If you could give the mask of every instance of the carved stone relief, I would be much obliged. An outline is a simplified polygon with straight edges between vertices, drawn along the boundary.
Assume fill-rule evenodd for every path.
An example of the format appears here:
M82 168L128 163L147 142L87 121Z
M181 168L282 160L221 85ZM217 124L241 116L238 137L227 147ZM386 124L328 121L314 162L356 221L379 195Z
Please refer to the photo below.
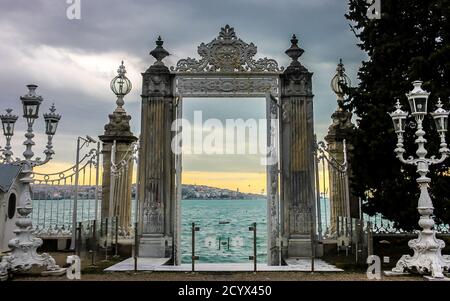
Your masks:
M205 77L191 77L177 76L176 83L177 94L185 96L263 96L269 93L274 95L278 95L278 77Z
M266 72L279 73L283 70L274 59L262 58L257 60L253 59L257 52L257 47L252 43L248 44L237 37L233 27L226 25L220 32L218 37L208 44L202 43L198 48L198 53L202 59L198 60L190 57L178 61L177 66L171 70L179 73L183 73L187 72L191 73L214 72L230 73L231 72Z

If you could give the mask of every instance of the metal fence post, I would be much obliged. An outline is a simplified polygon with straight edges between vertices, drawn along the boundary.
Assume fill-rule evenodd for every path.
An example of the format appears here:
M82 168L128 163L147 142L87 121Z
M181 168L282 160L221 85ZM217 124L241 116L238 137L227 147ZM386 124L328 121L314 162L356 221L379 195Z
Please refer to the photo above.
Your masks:
M367 223L367 238L368 252L368 256L373 255L373 245L372 228L372 224L369 220Z
M314 273L315 269L315 239L314 226L312 221L311 224L310 228L311 236L311 273Z
M253 269L256 274L257 270L257 226L256 222L251 226L249 227L249 231L253 231L253 256L249 256L249 260L253 260Z
M346 255L347 258L349 254L349 247L351 244L351 238L349 236L349 223L348 221L349 217L344 217L345 225L345 230L344 228L346 238L350 238L348 242L345 247Z
M135 237L134 238L134 242L135 246L134 251L134 271L137 272L137 268L138 262L137 263L138 257L138 222L135 222L134 228L135 226L134 233Z
M191 231L192 233L192 254L191 258L192 266L192 272L195 272L195 261L199 259L199 257L195 255L195 233L200 230L200 228L195 226L195 223L192 223Z
M340 216L337 216L336 219L336 234L338 238L340 235Z
M93 219L93 223L92 230L93 228L92 235L92 241L91 246L92 252L91 265L94 266L95 266L96 248L97 248L96 239L96 229L97 231L96 222L98 221L94 220Z
M75 242L76 249L76 253L80 258L81 250L81 246L80 246L82 238L81 237L82 226L82 222L78 222L78 226L76 230L77 232L77 238Z
M105 219L105 239L104 243L105 253L105 257L104 261L108 261L108 235L109 221L107 216Z
M119 222L119 218L117 215L115 218L115 253L114 257L117 258L119 257L118 252L118 238Z

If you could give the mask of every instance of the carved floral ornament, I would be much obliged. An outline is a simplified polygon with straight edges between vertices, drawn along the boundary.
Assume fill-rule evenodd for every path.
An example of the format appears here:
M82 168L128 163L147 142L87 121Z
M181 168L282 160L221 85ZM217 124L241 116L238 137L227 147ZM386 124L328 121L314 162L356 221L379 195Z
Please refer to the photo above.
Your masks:
M176 88L178 94L185 96L196 96L200 97L204 95L215 96L256 96L265 96L266 93L270 93L274 95L279 95L278 78L273 76L261 77L194 77L181 76L177 77Z
M253 72L276 73L281 73L285 68L279 67L277 62L273 59L263 58L257 60L253 59L257 52L257 47L252 43L249 44L237 38L234 28L226 25L220 32L217 38L207 44L202 43L198 48L198 53L202 59L199 60L188 57L189 58L179 60L175 68L172 67L171 70L178 73L193 73L216 72L228 73L239 72Z

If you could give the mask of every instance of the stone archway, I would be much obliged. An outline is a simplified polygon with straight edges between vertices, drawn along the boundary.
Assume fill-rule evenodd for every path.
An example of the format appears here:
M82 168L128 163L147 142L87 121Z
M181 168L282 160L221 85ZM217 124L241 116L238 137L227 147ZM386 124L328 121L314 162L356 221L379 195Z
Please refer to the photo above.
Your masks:
M291 47L285 52L293 60L286 69L280 67L274 59L265 58L255 59L257 48L253 43L247 43L238 38L233 28L227 25L221 29L219 36L208 44L202 43L198 48L200 59L187 58L179 61L176 66L170 69L161 61L170 54L163 48L163 41L159 38L155 49L150 53L157 61L143 74L140 158L139 166L140 224L140 234L139 256L143 257L172 258L174 264L180 264L180 211L181 187L181 157L174 154L171 149L171 140L177 133L171 131L172 122L181 117L181 100L185 97L267 97L267 120L279 120L277 125L268 126L268 145L273 164L267 166L268 223L268 265L279 265L286 258L308 256L311 251L311 233L315 233L314 170L314 145L312 75L297 59L304 53L294 35L291 41Z

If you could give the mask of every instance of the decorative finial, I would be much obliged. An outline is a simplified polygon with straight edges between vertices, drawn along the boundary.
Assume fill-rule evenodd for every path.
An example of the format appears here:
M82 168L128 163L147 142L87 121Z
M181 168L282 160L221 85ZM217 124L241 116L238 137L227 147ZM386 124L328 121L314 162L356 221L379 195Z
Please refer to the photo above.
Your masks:
M115 111L118 112L124 112L124 109L122 108L124 104L123 98L126 95L131 91L132 87L131 81L127 78L125 74L127 73L123 60L117 71L118 75L111 81L110 85L111 89L113 92L117 97L117 102L116 100L117 107Z
M436 104L436 108L437 108L434 112L434 114L439 113L448 113L448 111L446 111L443 107L443 102L442 104L441 100L439 96L438 101Z
M30 84L26 86L29 90L29 91L28 95L33 96L37 95L36 94L36 90L38 87L38 86L34 84Z
M232 40L237 38L236 35L234 28L232 27L228 24L226 24L225 27L222 27L220 32L219 33L219 37L217 37L221 40Z
M158 38L156 42L156 48L150 52L150 56L151 54L156 60L157 61L153 64L156 65L164 66L164 64L162 61L164 58L170 55L168 51L166 51L163 47L164 42L161 37L162 36L158 36Z
M61 115L56 113L56 110L55 105L53 102L52 105L49 109L50 113L44 113L44 118L46 121L46 133L49 135L54 135L56 131L56 127L58 123L61 118ZM52 127L55 126L55 128Z
M342 86L346 86L347 87L351 86L351 82L349 77L345 74L345 68L341 58L340 60L339 58L339 64L337 65L336 72L334 76L331 81L331 87L333 91L337 96L338 97L338 101L339 109L342 109L343 102L344 100L344 96L345 94L342 88Z
M345 71L345 68L341 57L339 60L339 64L337 66L336 70L338 75L342 75L340 76L344 75Z
M421 88L421 86L423 82L419 80L415 80L417 81L413 81L413 83L412 83L414 87L419 88Z
M284 52L294 61L292 61L290 66L295 67L295 66L299 66L301 65L300 62L298 62L299 57L304 53L304 50L299 47L298 46L298 40L295 34L293 34L291 41L291 47L287 50Z
M10 108L9 108L7 109L6 110L7 115L0 115L0 120L1 118L2 123L10 125L16 122L18 118L18 116L10 114L14 111Z
M291 41L291 43L297 45L298 44L298 40L295 34L293 34Z
M117 71L118 75L123 76L126 74L126 70L124 65L124 61L122 59L121 65L120 65L118 70Z

